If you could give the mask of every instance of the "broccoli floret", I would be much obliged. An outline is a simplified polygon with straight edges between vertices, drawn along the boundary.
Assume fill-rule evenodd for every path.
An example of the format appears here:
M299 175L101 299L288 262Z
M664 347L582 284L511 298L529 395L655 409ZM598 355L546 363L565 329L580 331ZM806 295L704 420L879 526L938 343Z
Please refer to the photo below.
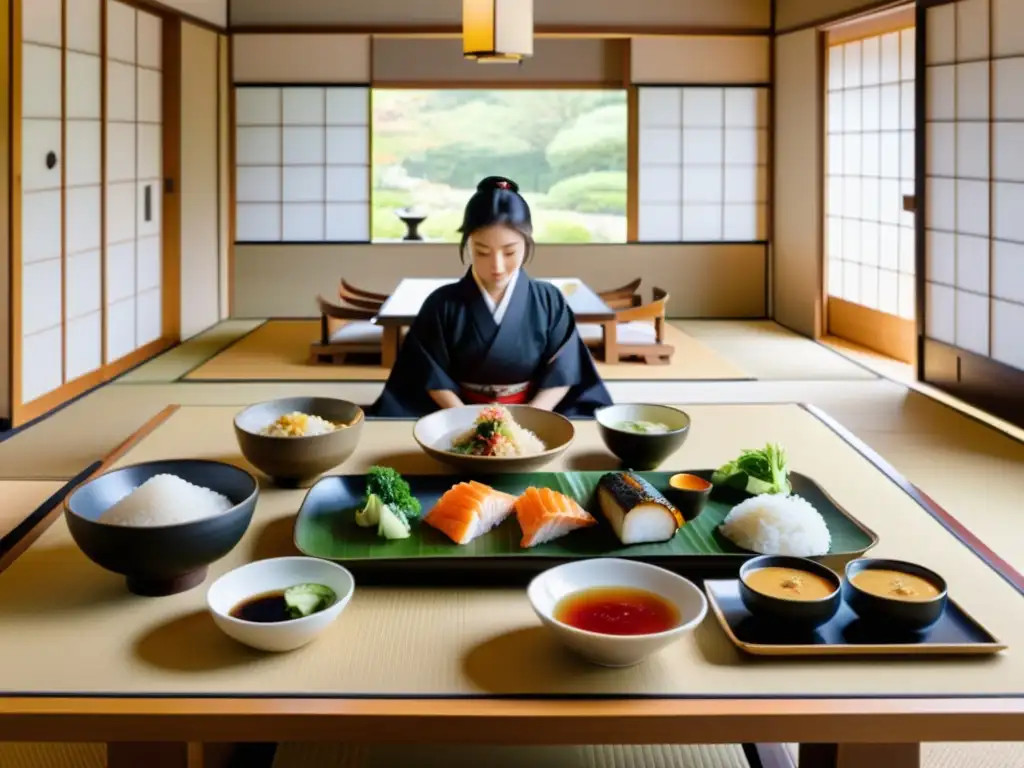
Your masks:
M399 512L407 518L415 518L419 516L421 511L421 504L412 494L408 484L397 471L389 467L372 466L367 473L367 494L379 496L380 500L394 511Z

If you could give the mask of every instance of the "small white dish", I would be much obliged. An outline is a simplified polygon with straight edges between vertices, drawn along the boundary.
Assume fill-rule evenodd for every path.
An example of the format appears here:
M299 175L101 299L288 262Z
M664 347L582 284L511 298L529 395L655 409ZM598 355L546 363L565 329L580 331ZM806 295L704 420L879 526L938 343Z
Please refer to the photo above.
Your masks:
M690 581L660 567L635 561L615 558L595 558L568 563L548 570L535 577L527 589L528 597L535 612L543 624L553 631L556 637L568 647L592 663L609 667L625 667L635 665L696 628L707 615L708 603L702 590ZM641 589L658 595L673 605L679 613L680 621L677 626L664 632L641 635L609 635L578 629L555 619L554 612L559 602L570 594L596 587L617 587Z
M275 558L255 561L224 574L211 585L207 593L207 604L215 623L226 634L239 642L259 650L278 652L294 650L309 643L334 622L348 604L354 592L355 582L351 573L340 565L316 558L296 556ZM233 617L230 613L239 603L265 593L286 589L302 583L317 583L328 587L336 593L336 602L322 610L305 617L274 623L251 622Z

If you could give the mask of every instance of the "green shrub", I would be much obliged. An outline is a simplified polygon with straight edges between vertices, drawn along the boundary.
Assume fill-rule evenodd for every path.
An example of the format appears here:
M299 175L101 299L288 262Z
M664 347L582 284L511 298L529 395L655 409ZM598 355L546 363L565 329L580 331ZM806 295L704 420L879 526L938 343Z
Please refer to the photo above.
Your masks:
M392 189L381 189L375 188L372 192L372 204L374 208L388 209L392 211L407 207L412 203L412 195L408 190Z
M547 147L546 158L553 171L560 176L571 176L597 171L625 171L627 167L627 110L624 104L601 107L581 116L557 134Z
M598 171L575 176L562 180L550 188L548 198L550 207L586 213L608 213L625 215L627 206L627 174L623 171Z
M371 240L392 240L404 238L407 230L404 223L396 216L392 207L381 207L375 203L372 209L371 222Z
M592 242L593 238L589 229L578 223L570 220L554 218L542 222L536 235L536 240L541 243L563 244L574 243L587 243Z

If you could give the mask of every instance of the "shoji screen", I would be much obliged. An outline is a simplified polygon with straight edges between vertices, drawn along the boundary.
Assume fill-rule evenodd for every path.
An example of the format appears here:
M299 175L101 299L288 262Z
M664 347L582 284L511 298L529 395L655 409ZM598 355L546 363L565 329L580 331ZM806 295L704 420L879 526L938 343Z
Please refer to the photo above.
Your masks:
M828 259L828 289L831 296L871 309L910 320L915 317L914 264L914 213L902 211L902 196L914 194L915 53L915 29L911 28L831 46L828 51L826 236Z
M161 89L161 19L114 0L107 0L106 155L106 361L118 360L162 335L160 204L162 194Z
M925 351L925 379L988 398L1004 398L1023 411L1024 371L1024 5L1017 0L965 0L929 8L925 13L927 80L926 116L927 128Z
M235 87L237 136L236 153L237 242L366 242L369 238L369 88L361 87L288 86L284 87L240 86Z
M757 242L766 240L767 182L768 170L767 87L639 87L638 206L637 240L645 242Z
M62 65L62 0L34 0L22 4L21 200L21 356L20 401L30 402L63 385L63 295L64 273L61 226L63 205L62 180L64 157L62 142L63 102Z
M101 0L75 0L67 4L67 49L65 59L66 105L65 191L66 221L64 241L65 259L65 378L70 381L99 369L102 364L102 283L101 229L102 211L101 137L102 101L101 74Z

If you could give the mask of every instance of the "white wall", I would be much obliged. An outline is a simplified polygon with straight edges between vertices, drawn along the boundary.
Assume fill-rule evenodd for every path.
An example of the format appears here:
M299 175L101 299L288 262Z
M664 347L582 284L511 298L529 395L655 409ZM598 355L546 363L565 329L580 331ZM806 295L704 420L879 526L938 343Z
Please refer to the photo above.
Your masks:
M668 314L672 317L765 317L766 247L755 244L687 245L651 243L631 245L540 245L528 272L539 277L579 277L597 290L611 289L642 275L642 296L649 301L654 285L670 292ZM366 245L248 245L236 247L233 317L317 316L316 295L336 296L340 277L371 291L391 292L403 277L457 277L467 268L459 263L457 244L402 243Z
M774 241L772 245L774 318L787 327L811 337L816 337L821 330L822 294L822 224L821 187L823 178L821 108L823 89L821 70L821 46L817 29L808 30L779 36L776 41L776 79L775 134Z
M181 338L185 340L220 320L220 272L218 176L219 170L218 97L218 34L188 23L183 23L181 34L181 239Z

